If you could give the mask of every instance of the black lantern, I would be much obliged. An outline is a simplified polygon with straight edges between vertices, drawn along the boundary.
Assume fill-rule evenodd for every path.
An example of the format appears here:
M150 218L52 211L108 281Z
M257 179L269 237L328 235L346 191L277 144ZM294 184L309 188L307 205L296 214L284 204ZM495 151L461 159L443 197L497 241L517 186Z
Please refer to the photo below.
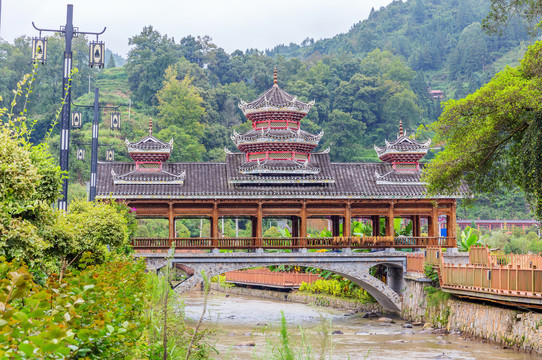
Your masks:
M106 161L110 162L114 161L114 150L112 149L107 149L106 152Z
M90 43L89 48L89 64L91 68L95 66L100 67L98 68L103 68L105 63L105 43L103 42L94 41Z
M46 60L47 40L46 38L36 37L35 36L32 40L32 59L33 63L40 63L44 64Z
M72 128L76 128L77 129L81 128L82 124L82 116L81 112L72 112L71 117L71 122Z
M120 113L118 112L112 112L110 118L110 126L111 130L120 130L121 121L120 118Z
M79 160L83 161L85 156L85 150L81 148L80 147L77 151L77 160Z

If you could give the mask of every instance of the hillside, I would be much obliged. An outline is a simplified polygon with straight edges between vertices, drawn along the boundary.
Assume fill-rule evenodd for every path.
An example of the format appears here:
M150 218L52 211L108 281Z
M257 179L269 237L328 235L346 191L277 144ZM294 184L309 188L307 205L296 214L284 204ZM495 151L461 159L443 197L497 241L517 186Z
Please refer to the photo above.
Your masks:
M434 89L442 90L448 98L460 98L480 87L505 66L517 64L518 59L522 57L527 43L532 42L527 33L525 26L518 21L513 21L501 36L484 34L480 24L489 10L490 0L413 0L405 2L396 1L378 10L372 10L368 19L354 24L348 33L337 35L333 38L316 41L309 39L300 45L280 45L265 52L270 56L296 57L306 59L317 58L326 55L338 56L344 54L352 54L362 58L375 49L387 50L394 54L402 57L413 70L423 74L429 85Z

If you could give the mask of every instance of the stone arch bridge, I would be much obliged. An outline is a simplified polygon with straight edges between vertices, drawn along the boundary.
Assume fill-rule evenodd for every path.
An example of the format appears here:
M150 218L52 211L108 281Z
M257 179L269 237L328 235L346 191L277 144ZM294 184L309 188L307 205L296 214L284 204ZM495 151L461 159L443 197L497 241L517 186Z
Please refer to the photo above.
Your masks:
M401 293L405 286L403 275L406 271L406 253L397 252L392 249L378 252L353 252L346 249L341 252L311 253L306 252L288 253L265 253L261 250L254 253L237 252L233 253L220 253L216 251L209 253L153 253L139 254L135 256L145 258L148 270L157 271L171 262L172 267L178 264L194 270L193 275L175 287L176 292L181 293L190 289L203 281L202 272L211 277L230 271L262 266L281 265L291 265L320 268L341 275L368 291L387 311L400 312L402 304L402 298ZM388 268L387 284L369 274L369 269L376 265L384 265Z

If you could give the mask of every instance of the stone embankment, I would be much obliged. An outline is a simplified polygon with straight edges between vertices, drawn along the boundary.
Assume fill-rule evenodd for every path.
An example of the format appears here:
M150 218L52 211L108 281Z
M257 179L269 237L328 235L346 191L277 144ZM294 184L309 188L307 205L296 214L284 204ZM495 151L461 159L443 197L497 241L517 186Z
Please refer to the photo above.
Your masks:
M242 287L223 287L216 283L211 283L211 291L219 291L231 294L251 296L268 299L275 300L298 303L329 307L348 311L359 312L364 312L381 313L384 311L379 303L363 303L353 300L337 298L332 296L324 295L297 293L292 293Z
M430 284L419 280L407 280L405 290L403 294L403 307L401 315L405 320L432 323L435 328L440 328L452 332L460 331L464 335L497 343L503 346L517 349L542 355L542 314L540 313L460 300L444 296L428 302L427 292L424 288Z

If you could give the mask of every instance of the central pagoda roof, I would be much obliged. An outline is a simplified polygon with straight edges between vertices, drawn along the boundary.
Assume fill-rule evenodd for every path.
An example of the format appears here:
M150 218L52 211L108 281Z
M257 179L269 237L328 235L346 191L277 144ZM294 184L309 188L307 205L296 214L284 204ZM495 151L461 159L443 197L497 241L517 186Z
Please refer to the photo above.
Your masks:
M299 148L299 151L308 152L317 146L324 132L314 135L302 130L282 129L269 129L255 130L251 130L244 134L238 134L235 130L231 138L232 140L241 151L254 151L259 148L262 151L275 149L288 148Z
M274 72L274 86L268 90L255 100L251 102L247 103L241 100L238 107L242 110L244 115L252 121L250 114L266 111L285 111L301 113L299 120L307 114L314 103L314 101L307 103L302 102L279 87L277 81L277 73L275 67Z

